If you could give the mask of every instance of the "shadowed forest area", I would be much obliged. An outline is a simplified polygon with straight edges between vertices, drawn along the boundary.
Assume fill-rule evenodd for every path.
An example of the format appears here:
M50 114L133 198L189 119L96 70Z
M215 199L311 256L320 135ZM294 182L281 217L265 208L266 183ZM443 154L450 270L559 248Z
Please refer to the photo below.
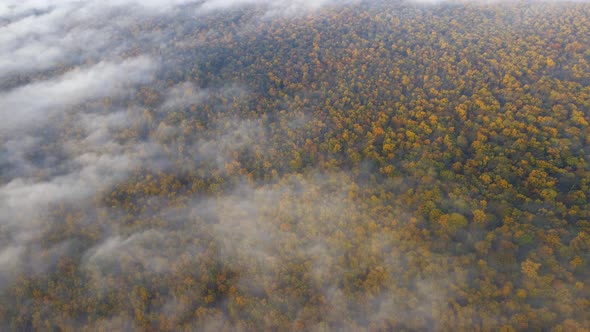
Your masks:
M321 1L314 7L304 0L285 5L278 1L174 1L170 2L118 0L114 3L55 1L46 7L0 6L0 61L0 329L20 331L194 331L520 331L589 331L590 323L590 2L460 2L350 1L343 4Z

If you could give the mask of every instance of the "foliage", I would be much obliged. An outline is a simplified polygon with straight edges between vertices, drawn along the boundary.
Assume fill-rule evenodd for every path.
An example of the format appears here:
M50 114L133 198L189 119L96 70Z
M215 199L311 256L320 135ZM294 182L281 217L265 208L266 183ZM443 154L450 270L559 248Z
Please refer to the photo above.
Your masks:
M168 22L138 22L137 29L158 32L166 25L174 25L165 48L143 50L168 59L155 83L138 88L129 99L143 108L127 110L138 120L133 126L119 129L115 138L122 142L150 140L165 146L170 168L159 170L141 165L126 179L101 191L88 206L54 206L44 220L49 226L39 238L40 255L51 255L51 248L65 241L77 249L59 258L47 274L24 271L8 289L0 289L0 318L13 330L128 328L169 331L203 329L244 330L544 330L569 331L590 329L590 146L590 6L586 3L441 4L425 5L384 1L322 9L294 18L269 17L252 22L257 8L244 8L222 18L212 15L197 23L187 14ZM165 106L167 89L187 81L208 94L193 104ZM58 136L64 138L78 135L74 118L64 120ZM96 248L114 248L117 258L102 257ZM93 106L110 110L106 99ZM113 231L120 237L107 240Z

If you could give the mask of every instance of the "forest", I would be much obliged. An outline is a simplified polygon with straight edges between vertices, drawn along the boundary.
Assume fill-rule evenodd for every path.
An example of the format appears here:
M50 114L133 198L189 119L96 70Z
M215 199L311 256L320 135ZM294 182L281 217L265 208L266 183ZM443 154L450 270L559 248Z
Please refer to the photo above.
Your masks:
M0 331L590 331L590 3L585 1L317 1L132 1L10 1L0 7L0 76Z

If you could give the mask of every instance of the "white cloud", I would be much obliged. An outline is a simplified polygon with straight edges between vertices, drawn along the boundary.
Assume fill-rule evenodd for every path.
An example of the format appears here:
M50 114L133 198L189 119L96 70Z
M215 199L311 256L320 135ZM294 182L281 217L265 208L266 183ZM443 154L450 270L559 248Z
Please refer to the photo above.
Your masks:
M120 63L103 62L87 68L77 68L57 78L46 81L37 82L0 94L0 116L3 120L0 124L0 133L20 133L24 130L42 125L47 119L56 114L64 112L85 101L98 98L123 96L134 84L150 82L157 65L154 61L145 56L126 60Z
M24 1L9 1L0 5L0 42L3 46L0 50L0 78L9 77L17 73L26 73L50 69L57 66L81 63L91 57L101 60L111 60L121 53L121 49L134 40L120 40L116 29L126 28L142 19L167 12L179 6L193 2L189 0L162 1L158 0L141 1L127 0L103 1L73 1L65 0L44 1L26 0ZM2 26L1 21L7 22ZM123 8L130 8L126 12Z

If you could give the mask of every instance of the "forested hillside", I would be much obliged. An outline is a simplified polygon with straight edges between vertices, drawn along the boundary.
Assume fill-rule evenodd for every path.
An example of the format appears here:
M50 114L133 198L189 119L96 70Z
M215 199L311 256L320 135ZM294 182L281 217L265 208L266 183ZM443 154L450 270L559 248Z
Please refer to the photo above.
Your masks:
M195 331L464 331L589 331L590 324L590 2L457 2L419 3L400 1L321 2L316 7L299 0L288 6L272 1L223 4L219 1L136 2L123 0L107 5L92 1L71 4L66 1L43 7L0 6L0 63L0 330L37 331Z

